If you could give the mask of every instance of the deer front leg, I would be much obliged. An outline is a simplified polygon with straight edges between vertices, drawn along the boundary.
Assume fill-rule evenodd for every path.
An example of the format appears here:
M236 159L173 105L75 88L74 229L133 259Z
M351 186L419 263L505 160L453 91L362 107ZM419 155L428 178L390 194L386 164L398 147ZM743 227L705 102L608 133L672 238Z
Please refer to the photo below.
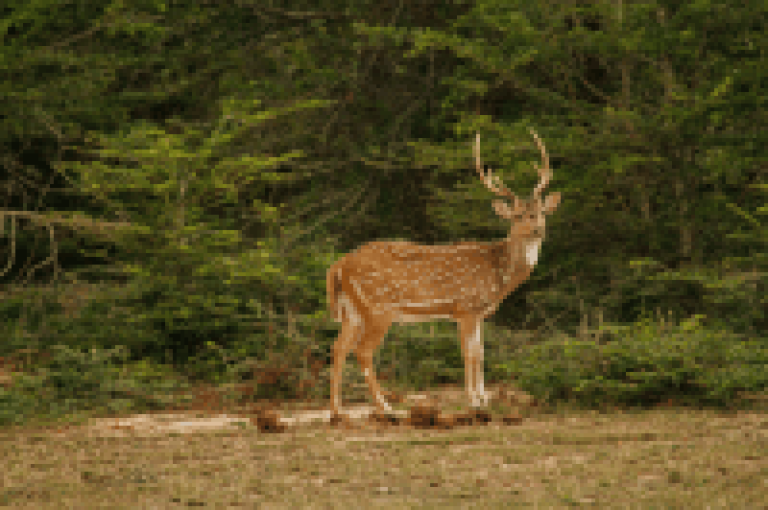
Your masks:
M471 317L460 320L459 325L462 350L464 356L465 368L465 384L470 403L473 408L483 407L488 404L489 398L484 389L484 351L482 339L482 328L483 322L482 317Z
M475 364L474 377L475 375L475 393L479 402L480 406L487 406L489 402L489 396L484 389L484 345L482 337L483 325L483 321L480 320L476 323L474 340L475 354L474 360Z

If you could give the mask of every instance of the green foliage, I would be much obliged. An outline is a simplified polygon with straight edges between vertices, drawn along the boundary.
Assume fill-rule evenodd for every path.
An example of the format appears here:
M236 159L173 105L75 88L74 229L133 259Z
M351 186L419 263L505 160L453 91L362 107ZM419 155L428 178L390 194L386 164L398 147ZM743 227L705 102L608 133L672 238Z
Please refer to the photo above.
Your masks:
M2 320L0 324L0 336L3 340L0 344L0 355L5 355L26 348L33 347L36 343L33 339L35 333L45 328L50 317L61 316L62 307L49 290L32 287L24 289L18 289L14 292L6 294L0 301L0 316Z
M762 337L768 326L768 317L765 312L768 308L768 274L755 266L750 270L740 270L731 264L725 264L720 268L684 268L678 271L666 271L654 277L666 288L672 284L692 285L698 293L701 303L697 308L705 312L723 327L735 333L747 335L754 338Z
M764 392L768 383L768 344L763 340L744 339L728 333L707 328L695 317L676 325L671 326L645 320L628 327L613 328L615 339L605 342L559 338L522 350L496 368L510 376L515 376L523 389L549 401L567 400L591 407L611 406L647 406L671 401L692 405L736 406L742 392L755 393Z
M0 426L15 425L22 424L29 420L34 416L45 413L45 403L41 397L42 391L41 378L22 374L14 377L13 386L9 388L4 386L0 386Z
M131 311L113 319L112 327L128 323L132 330L147 333L125 343L157 358L170 352L175 363L183 363L201 348L206 339L215 338L228 344L252 330L243 326L243 320L262 318L271 296L278 295L288 301L293 295L320 301L324 268L318 265L317 250L285 252L270 226L280 221L280 209L255 198L251 201L249 213L264 230L260 240L245 239L242 234L243 222L224 212L249 188L277 184L288 175L270 169L302 155L297 151L279 156L260 157L243 155L237 147L245 134L267 119L322 105L319 101L306 101L281 110L261 111L257 102L228 100L223 104L220 120L203 129L179 125L174 132L147 124L134 126L128 133L93 138L97 162L67 164L67 169L77 173L83 188L120 209L128 210L136 194L142 195L145 208L130 212L130 226L115 239L131 256L124 258L123 269L132 280L127 297L103 305Z
M120 365L126 361L127 350L121 346L106 350L98 349L83 351L62 346L52 346L53 351L51 359L42 370L45 382L51 386L56 396L56 405L61 406L66 410L75 409L84 403L91 404L111 395L113 382L119 378Z
M377 353L379 371L399 385L421 389L440 384L455 384L463 382L463 361L457 328L455 324L442 321L432 324L394 325ZM492 352L496 349L495 337L486 337L486 350Z
M56 315L49 317L47 327L42 330L30 330L29 333L35 338L37 346L44 348L61 344L71 348L88 350L106 348L110 346L120 346L127 349L128 356L135 358L151 353L162 344L163 336L150 324L132 320L135 312L118 298L102 295L85 305L75 317Z
M170 392L185 388L185 384L167 368L147 360L128 362L128 350L121 345L110 349L93 348L85 350L55 344L46 355L23 372L13 375L12 383L5 387L0 387L0 424L5 425L22 423L34 417L53 417L85 411L118 412L163 408L172 402Z

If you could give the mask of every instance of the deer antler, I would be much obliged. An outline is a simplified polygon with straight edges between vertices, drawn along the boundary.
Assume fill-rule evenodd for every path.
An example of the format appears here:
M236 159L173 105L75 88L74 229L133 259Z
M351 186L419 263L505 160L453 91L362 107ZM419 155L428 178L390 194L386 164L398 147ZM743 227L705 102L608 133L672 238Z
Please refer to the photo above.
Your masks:
M476 132L476 138L474 148L474 153L477 173L478 172L485 186L491 191L498 195L510 198L514 202L518 201L516 195L511 191L500 181L499 177L492 174L492 170L489 168L487 173L484 171L480 155L480 134Z
M544 144L535 131L531 128L529 128L539 148L542 155L543 168L537 165L534 165L540 176L540 182L534 190L533 195L535 197L540 197L541 192L547 187L551 178L551 171L548 156Z

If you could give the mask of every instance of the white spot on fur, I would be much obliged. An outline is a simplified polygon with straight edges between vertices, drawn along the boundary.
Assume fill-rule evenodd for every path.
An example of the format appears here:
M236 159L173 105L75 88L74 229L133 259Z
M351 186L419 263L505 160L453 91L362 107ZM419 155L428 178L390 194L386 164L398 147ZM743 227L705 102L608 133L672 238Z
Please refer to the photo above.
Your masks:
M440 319L451 319L451 317L447 315L415 315L399 313L396 317L395 321L401 324L410 323L429 322L433 320Z
M340 313L343 308L350 321L354 326L359 326L362 322L362 318L352 302L346 294L342 293L338 300L338 307ZM340 316L337 321L341 322Z
M536 265L538 258L542 242L540 238L537 240L533 241L526 245L525 250L526 260L528 265L532 267Z
M381 393L376 393L375 398L378 403L384 410L388 412L392 411L392 409L388 402L386 400Z

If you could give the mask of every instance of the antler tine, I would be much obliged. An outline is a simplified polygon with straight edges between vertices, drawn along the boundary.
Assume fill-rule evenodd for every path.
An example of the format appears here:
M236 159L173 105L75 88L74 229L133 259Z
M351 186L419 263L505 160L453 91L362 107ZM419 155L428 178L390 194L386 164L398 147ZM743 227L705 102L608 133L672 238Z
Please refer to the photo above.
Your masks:
M489 168L487 173L484 171L480 155L480 135L478 131L476 135L474 150L476 169L480 176L485 186L491 191L500 196L510 197L513 201L518 198L500 181L499 177L492 174L492 170Z
M539 197L541 193L547 186L551 178L551 170L548 156L543 142L537 134L532 128L529 128L537 144L542 155L543 168L537 165L534 165L540 176L540 181L533 193L534 197Z

